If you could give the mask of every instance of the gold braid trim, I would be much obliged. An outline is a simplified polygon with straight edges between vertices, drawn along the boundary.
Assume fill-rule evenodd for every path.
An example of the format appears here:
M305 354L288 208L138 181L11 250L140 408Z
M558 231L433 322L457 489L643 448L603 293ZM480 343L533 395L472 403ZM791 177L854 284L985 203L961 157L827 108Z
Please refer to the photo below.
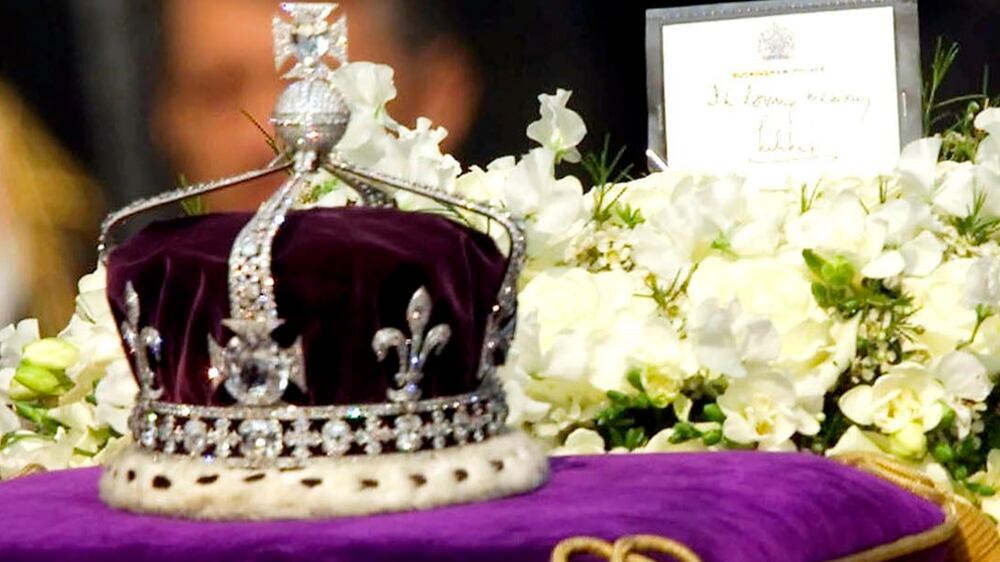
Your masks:
M40 474L46 472L46 470L44 466L37 464L29 464L20 471L12 476L11 479L14 479L22 477L36 474Z
M993 562L1000 559L1000 534L995 523L972 505L948 492L940 490L930 478L889 457L875 454L859 453L837 456L835 460L880 477L910 492L925 498L939 505L945 513L946 519L944 523L928 531L831 562L881 562L924 550L948 541L949 562Z
M628 535L617 540L613 544L598 538L590 537L574 537L561 541L553 551L550 562L569 562L573 556L587 554L606 559L612 562L656 562L652 559L644 556L640 552L665 554L670 556L678 562L702 562L700 557L681 543L667 538L653 535Z

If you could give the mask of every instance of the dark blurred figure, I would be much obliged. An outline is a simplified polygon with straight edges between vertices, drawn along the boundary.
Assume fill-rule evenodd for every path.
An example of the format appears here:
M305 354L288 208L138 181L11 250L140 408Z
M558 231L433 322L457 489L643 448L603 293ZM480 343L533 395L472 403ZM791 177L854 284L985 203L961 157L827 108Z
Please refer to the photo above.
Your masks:
M279 84L270 59L270 18L277 6L273 0L35 0L0 3L0 17L10 24L1 38L0 73L9 79L73 152L84 160L110 190L112 205L172 186L179 171L192 180L257 165L268 156L241 108L265 119ZM451 130L447 146L464 164L484 164L497 155L520 153L530 147L523 130L537 115L536 95L563 87L575 91L570 104L582 114L591 130L583 150L599 148L607 134L613 147L628 146L627 160L644 169L646 114L644 12L648 8L706 3L697 1L651 0L612 2L605 0L351 0L345 2L352 30L350 54L353 60L373 59L396 65L400 96L389 109L409 125L417 114L427 114ZM961 43L962 52L941 93L945 97L979 92L986 63L1000 74L1000 0L920 0L922 53L926 69L936 36ZM158 151L168 156L172 173L160 173L150 155ZM165 65L155 65L150 54L158 43L168 55ZM163 41L155 41L155 21L160 21ZM195 154L204 154L209 163L195 165ZM1000 77L993 77L990 90L1000 91ZM148 147L151 136L159 150Z
M276 0L161 0L160 14L163 69L156 81L152 114L153 140L175 169L191 181L201 181L260 167L273 157L260 130L240 111L246 111L268 130L267 117L284 84L273 64L271 21L279 7ZM445 151L457 149L465 139L478 110L480 90L479 69L464 43L452 35L443 18L431 18L417 3L400 0L347 0L339 3L348 18L350 59L383 63L393 66L398 97L388 108L399 121L412 127L418 116L427 116L451 133L442 146ZM264 181L239 189L214 194L208 205L212 210L253 209L273 190L274 181Z

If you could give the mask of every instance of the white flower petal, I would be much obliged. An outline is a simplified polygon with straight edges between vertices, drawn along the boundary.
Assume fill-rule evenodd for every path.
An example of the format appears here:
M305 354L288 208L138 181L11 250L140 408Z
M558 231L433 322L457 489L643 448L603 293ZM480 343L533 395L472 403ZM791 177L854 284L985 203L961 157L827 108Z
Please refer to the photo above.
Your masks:
M933 192L935 182L938 158L942 144L942 139L936 136L929 138L924 138L912 142L903 149L898 167L898 171L905 190L928 199Z
M860 385L849 390L839 399L838 404L841 411L851 420L861 425L870 425L872 422L872 416L874 412L873 393L873 387L866 385Z
M883 253L870 262L863 268L861 272L864 277L872 279L887 279L901 274L906 266L906 262L902 254L894 249Z

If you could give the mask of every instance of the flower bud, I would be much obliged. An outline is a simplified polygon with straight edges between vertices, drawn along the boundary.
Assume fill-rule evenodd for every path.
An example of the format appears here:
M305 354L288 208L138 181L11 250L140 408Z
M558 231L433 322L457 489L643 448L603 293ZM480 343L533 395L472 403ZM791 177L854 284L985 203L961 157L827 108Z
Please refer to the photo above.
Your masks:
M76 363L79 358L79 351L74 345L57 338L45 338L29 344L24 348L22 359L35 366L54 371L64 371Z
M896 455L907 458L919 458L926 454L927 450L927 438L920 423L911 423L890 436L889 443L890 452Z

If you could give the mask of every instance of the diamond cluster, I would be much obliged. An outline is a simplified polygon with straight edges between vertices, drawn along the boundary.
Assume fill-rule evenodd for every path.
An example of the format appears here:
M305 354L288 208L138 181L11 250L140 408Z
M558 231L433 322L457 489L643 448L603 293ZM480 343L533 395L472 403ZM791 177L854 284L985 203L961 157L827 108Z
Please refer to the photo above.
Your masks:
M451 398L422 401L404 408L395 404L371 404L358 406L257 408L188 406L162 402L146 402L137 407L131 419L131 429L136 442L145 449L163 453L199 457L208 462L223 461L230 465L255 467L263 465L285 467L301 466L308 458L375 455L394 452L408 453L480 442L503 432L507 410L503 397L494 390L483 394L474 393Z

